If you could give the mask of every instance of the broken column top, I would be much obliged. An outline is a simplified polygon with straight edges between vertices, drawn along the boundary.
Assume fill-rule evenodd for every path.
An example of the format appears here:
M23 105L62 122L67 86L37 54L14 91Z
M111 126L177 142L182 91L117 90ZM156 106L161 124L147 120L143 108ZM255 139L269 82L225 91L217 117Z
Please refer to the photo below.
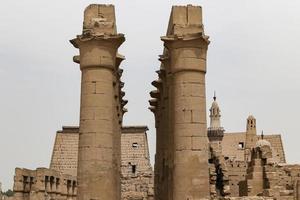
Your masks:
M91 4L85 9L84 14L83 30L83 34L102 35L113 35L117 34L116 22L114 5L108 4Z
M75 48L80 48L80 45L84 43L92 40L96 40L103 41L103 40L110 41L114 41L114 46L119 47L125 40L124 34L117 33L116 23L115 10L114 5L108 4L92 4L85 8L84 14L83 29L82 35L78 35L75 39L69 40ZM81 63L77 56L73 60L77 63Z
M172 9L170 17L167 35L183 35L188 34L203 33L202 14L202 7L200 6L194 6L190 4L189 4L185 6L173 6Z

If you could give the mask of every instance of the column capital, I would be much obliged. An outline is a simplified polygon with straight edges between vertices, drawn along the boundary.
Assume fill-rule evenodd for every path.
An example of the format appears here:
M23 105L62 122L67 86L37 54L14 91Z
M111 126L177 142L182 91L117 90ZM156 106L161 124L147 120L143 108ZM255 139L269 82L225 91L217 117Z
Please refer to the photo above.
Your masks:
M208 36L206 36L202 33L194 33L196 34L174 35L170 35L162 37L161 36L161 40L164 41L164 45L168 50L169 54L169 58L168 65L169 72L173 74L182 71L191 71L206 72L206 62L207 50L209 43Z
M105 45L105 44L110 47L114 46L112 47L118 48L125 40L124 34L120 34L109 35L105 34L89 34L77 35L76 38L70 40L70 42L75 48L79 48L83 45L90 42L94 42L96 41L99 43L104 43L101 45Z
M75 48L79 48L80 52L80 58L75 60L80 62L80 69L82 70L86 68L95 68L100 67L107 68L111 70L116 70L121 62L125 58L119 54L117 54L117 50L121 44L126 40L123 34L108 35L102 34L98 35L94 34L95 35L80 35L70 41Z
M175 48L194 47L206 47L206 49L210 42L209 40L209 36L207 36L203 33L201 32L199 33L187 34L181 35L175 34L177 35L171 35L163 36L162 35L161 40L164 41L164 45L169 51Z

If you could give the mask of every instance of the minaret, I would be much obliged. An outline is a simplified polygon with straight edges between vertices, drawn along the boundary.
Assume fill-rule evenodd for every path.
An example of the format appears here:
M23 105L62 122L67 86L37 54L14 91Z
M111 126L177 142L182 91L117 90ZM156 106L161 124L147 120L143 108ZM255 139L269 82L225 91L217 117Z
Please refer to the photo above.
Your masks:
M123 114L126 110L122 107L128 102L121 99L125 95L121 90L123 84L120 80L122 70L119 69L119 64L124 58L117 54L118 48L125 40L124 35L117 33L114 7L113 5L98 5L94 4L87 7L84 12L83 32L70 42L80 50L80 56L75 56L74 61L80 64L80 69L82 73L81 88L80 120L79 135L78 164L77 170L78 190L77 200L120 200L121 187L120 180L120 143L122 119Z
M214 93L213 101L211 106L209 110L210 112L210 126L208 129L208 138L209 138L211 154L210 161L210 162L215 166L210 168L211 172L210 174L211 176L210 180L215 180L214 186L210 188L212 189L212 191L216 192L217 196L228 196L230 193L228 189L226 188L229 188L229 183L228 179L225 178L227 174L227 169L226 162L222 153L222 142L224 134L224 129L221 125L221 112L219 106L217 102L216 94ZM220 185L219 182L223 182Z
M214 93L213 102L210 109L209 108L210 114L210 126L208 129L208 137L210 141L210 142L215 141L222 141L224 134L224 129L225 128L221 127L221 118L220 109L216 100L216 96Z
M245 159L246 161L250 161L251 151L252 148L254 148L257 141L256 124L256 118L255 120L254 116L250 115L247 119L246 132L245 152Z

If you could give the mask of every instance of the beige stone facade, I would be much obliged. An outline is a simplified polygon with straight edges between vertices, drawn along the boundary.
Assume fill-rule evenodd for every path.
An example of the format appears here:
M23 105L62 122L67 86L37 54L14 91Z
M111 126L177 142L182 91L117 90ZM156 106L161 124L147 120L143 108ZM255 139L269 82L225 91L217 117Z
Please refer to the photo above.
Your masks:
M148 129L147 127L139 126L141 127L134 126L130 127L122 127L121 148L121 184L122 192L121 190L122 200L142 199L153 200L154 196L154 174L150 162L150 158L148 144L147 136L146 132Z
M208 136L210 140L210 145L211 155L209 161L210 165L211 198L229 198L243 196L264 196L273 199L299 199L299 182L300 172L299 174L300 165L287 165L281 138L280 134L257 135L256 130L256 120L253 116L249 116L246 121L246 131L237 133L226 133L220 123L221 119L220 110L215 96L210 111L211 124L208 130ZM218 110L213 116L212 110ZM218 123L215 122L217 116ZM219 129L219 134L215 131ZM214 124L218 124L217 128Z
M50 169L58 171L64 174L68 174L73 176L77 176L78 151L79 131L79 127L77 126L72 126L74 127L68 126L69 127L64 126L61 130L57 131L54 145L51 158L50 165Z
M46 199L69 200L75 200L77 193L77 182L76 177L69 175L63 174L58 171L56 171L44 168L38 168L35 170L24 169L16 168L15 172L14 183L14 189L13 187L14 195L14 200L42 200Z
M156 149L154 173L150 163L146 126L122 126L123 114L127 111L124 107L128 101L123 99L125 92L121 90L125 84L121 81L122 71L120 64L126 58L118 53L118 48L125 40L124 35L117 32L114 6L92 4L85 9L82 34L70 41L74 47L79 49L79 55L73 58L74 62L78 63L82 74L81 87L80 122L79 127L68 126L57 132L49 169L41 168L34 170L16 168L15 175L13 200L161 200L206 200L210 199L247 200L300 200L300 165L287 165L285 154L280 134L257 134L256 120L254 116L249 116L246 121L246 131L228 134L221 125L221 111L215 95L209 111L210 125L207 127L207 119L205 85L206 63L209 40L205 34L202 19L202 8L198 6L173 6L166 35L161 38L165 48L159 58L161 65L157 73L159 78L151 83L156 89L150 92L149 109L154 113L156 132Z
M154 195L154 174L150 162L150 158L148 145L147 132L148 128L145 126L122 126L121 143L121 200L138 199L152 199ZM51 170L56 170L64 174L70 174L76 176L77 172L77 159L78 151L79 131L79 127L65 126L61 131L57 131L50 167Z

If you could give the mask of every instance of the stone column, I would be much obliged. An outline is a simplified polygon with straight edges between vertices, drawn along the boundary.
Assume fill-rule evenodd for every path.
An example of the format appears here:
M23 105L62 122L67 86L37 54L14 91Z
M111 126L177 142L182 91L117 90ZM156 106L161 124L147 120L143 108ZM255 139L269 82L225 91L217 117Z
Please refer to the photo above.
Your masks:
M210 198L209 190L208 145L206 118L205 91L206 55L207 48L209 43L208 38L204 33L202 21L202 12L201 7L197 6L188 5L186 6L174 6L173 5L166 36L161 38L164 42L165 49L160 59L162 63L160 73L160 79L161 85L155 84L160 94L158 98L152 91L151 97L156 99L150 101L151 109L155 114L156 122L160 122L157 128L157 152L155 168L156 182L156 198L161 199L180 200ZM161 175L164 180L157 180Z
M116 61L118 48L125 40L123 34L117 34L115 23L114 5L90 5L85 10L84 15L83 34L72 40L71 43L80 50L79 62L76 58L74 60L80 63L80 68L82 73L81 90L80 124L79 131L78 171L77 173L78 185L78 192L77 199L80 200L120 200L120 148L116 147L120 140L121 135L120 130L119 116L117 115L121 106L120 101L116 101L116 80L117 70Z
M170 107L173 119L171 118L172 123L173 139L174 144L173 149L174 160L173 179L173 200L192 199L196 199L209 197L209 182L208 159L208 144L206 118L205 87L206 57L208 42L201 34L197 35L187 35L180 38L175 36L161 37L165 43L165 47L169 50L170 56L170 69L172 76L172 81L170 91L172 101Z
M161 145L162 139L162 133L161 129L163 128L163 124L161 122L161 114L162 116L161 107L161 101L160 101L162 93L161 86L161 82L158 80L152 82L152 85L158 89L150 92L150 96L153 98L149 100L150 107L149 108L153 113L155 117L156 138L156 148L155 155L154 176L154 195L156 200L160 200L162 199L161 194L162 188L158 186L161 186L161 180L163 175L162 170L162 143ZM159 75L159 70L158 73Z
M167 87L166 80L166 72L164 68L164 64L162 64L161 69L157 72L159 77L158 80L152 82L152 85L158 89L150 92L151 97L154 98L149 101L150 104L154 110L156 126L156 145L155 168L155 198L158 200L162 199L165 200L169 199L168 196L169 171L168 166L169 160L168 155L168 151L170 138L168 138L169 131L167 130L168 126L167 101L167 92L166 85Z
M172 102L172 98L169 98L170 94L170 90L172 81L172 76L170 72L170 66L169 68L170 61L167 49L164 49L164 54L160 56L159 60L161 61L160 77L162 80L162 85L163 95L161 100L163 103L162 109L163 117L163 131L162 129L163 135L162 139L163 151L163 179L162 185L163 190L162 195L164 200L173 200L173 194L172 190L173 184L172 179L173 181L173 160L174 162L173 153L173 149L174 143L172 127L172 117L171 110L169 106Z

